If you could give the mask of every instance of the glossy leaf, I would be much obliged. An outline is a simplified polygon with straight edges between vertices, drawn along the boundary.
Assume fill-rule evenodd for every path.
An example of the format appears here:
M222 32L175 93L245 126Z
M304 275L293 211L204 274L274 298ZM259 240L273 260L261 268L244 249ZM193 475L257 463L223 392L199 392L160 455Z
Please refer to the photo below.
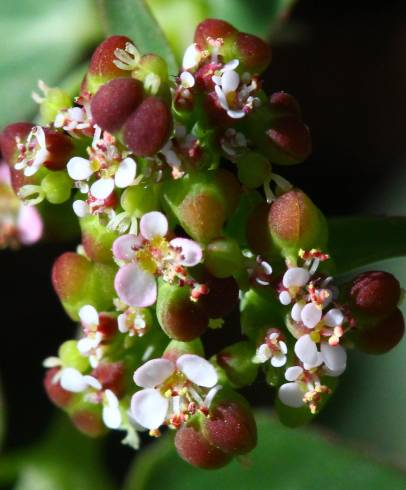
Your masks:
M361 267L376 261L406 255L406 217L344 217L329 220L329 250L337 266L337 270L340 274L348 272L358 267Z
M348 487L348 483L359 490L379 490L386 488L393 490L405 489L406 476L399 471L372 461L348 448L335 444L313 431L297 429L293 430L282 427L277 421L265 415L258 415L257 420L259 427L259 445L243 465L235 461L223 469L215 471L201 471L190 466L178 458L169 437L157 442L141 454L131 471L124 490L150 490L159 488L182 490L232 489L236 490L249 488L255 490L274 488L280 490L312 490L316 489L331 490L341 490Z
M176 74L178 69L175 57L164 35L146 3L144 0L98 0L98 4L102 15L102 20L105 31L108 35L116 34L125 35L133 39L140 51L145 54L152 52L161 56L167 61L170 74Z

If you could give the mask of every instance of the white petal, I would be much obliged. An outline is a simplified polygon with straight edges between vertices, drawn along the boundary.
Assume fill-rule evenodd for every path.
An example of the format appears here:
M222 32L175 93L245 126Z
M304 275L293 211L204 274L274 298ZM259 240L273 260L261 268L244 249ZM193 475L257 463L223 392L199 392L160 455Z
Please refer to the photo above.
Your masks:
M39 168L46 160L48 158L49 152L45 149L47 148L41 148L36 152L34 160L31 168L36 168L35 173Z
M328 326L333 328L337 326L341 326L344 320L344 316L342 312L337 308L333 308L330 310L325 314L323 318L323 322Z
M227 110L227 114L230 118L235 119L239 119L245 117L246 113L242 110Z
M35 136L39 145L42 149L46 149L46 138L45 133L42 127L41 126L37 126L33 129L35 129Z
M279 295L279 300L282 305L289 305L291 302L291 297L288 291L282 291Z
M212 78L212 82L213 80L214 84L222 86L221 85L221 76L213 75Z
M119 315L117 319L118 326L118 330L122 333L127 333L129 329L128 330L127 321L127 317L125 313L123 313Z
M238 59L234 59L225 64L221 70L222 74L223 73L227 71L234 70L239 66L239 61Z
M133 159L128 157L123 160L120 164L115 174L115 183L116 187L121 188L125 188L131 185L135 179L136 173L136 163Z
M332 346L327 343L322 343L320 347L323 360L331 375L338 376L344 372L346 368L347 356L346 350L340 345Z
M150 240L157 236L165 236L168 231L168 223L167 219L163 213L157 211L153 211L143 215L140 221L140 231L144 238Z
M279 344L279 348L281 352L281 353L286 354L287 354L287 350L288 351L286 343L282 341L280 341Z
M191 354L184 354L177 359L176 364L179 370L183 372L189 380L199 386L210 388L217 384L218 380L217 372L210 362L199 356Z
M157 295L157 287L155 277L150 273L142 269L135 263L130 263L120 268L115 277L114 284L117 293L120 299L126 304L130 306L141 307L147 307L155 303Z
M305 363L310 365L317 364L318 360L318 352L317 347L309 335L304 335L298 339L295 345L294 349L295 353L300 360Z
M79 317L81 321L84 325L96 325L96 327L99 323L99 316L97 310L91 305L84 305L79 311Z
M287 357L282 353L276 353L272 356L271 361L271 365L274 367L281 367L286 363L287 359Z
M137 369L134 374L133 378L135 383L139 386L143 388L153 388L161 384L174 373L175 369L174 363L169 360L161 358L151 359L153 360L148 361Z
M196 44L193 44L189 46L188 47L185 51L182 62L182 66L184 70L188 70L193 68L197 66L199 64L201 57L201 51L198 49Z
M180 263L185 266L190 267L194 266L201 262L202 258L202 250L199 244L190 239L180 238L176 238L170 241L170 245L175 248L180 248L182 257Z
M111 429L117 429L121 426L122 420L120 409L117 407L108 406L104 406L103 409L102 413L102 417L103 421L106 426L107 427Z
M113 254L116 259L125 261L129 262L133 259L135 254L135 250L142 245L142 238L134 234L127 234L121 236L114 241L112 248Z
M215 91L220 103L220 104L224 110L228 110L229 108L228 102L224 93L219 85L215 85Z
M168 399L164 398L158 391L152 388L148 388L137 392L133 395L131 402L131 414L137 423L148 429L158 429L163 423L167 415L169 403Z
M91 193L96 199L103 200L107 199L110 196L114 189L115 184L113 178L101 178L93 183L90 188Z
M262 344L257 348L256 353L254 359L254 363L263 363L270 359L271 355L272 357L272 352L270 348L269 348L267 344Z
M293 366L286 369L285 376L286 380L291 381L296 381L303 372L303 368L299 366Z
M296 287L301 287L307 284L310 278L310 275L307 269L297 267L293 267L288 269L285 273L283 277L283 285L285 288Z
M90 210L89 206L85 201L81 200L75 200L72 205L74 213L81 218L86 216L90 214Z
M93 170L91 167L89 160L81 157L72 157L67 164L67 170L70 177L74 180L86 180L93 174Z
M306 328L313 329L320 321L322 317L322 313L321 309L317 307L312 303L307 303L303 308L301 312L301 319Z
M77 342L77 348L80 353L85 356L89 355L90 352L97 346L99 342L95 343L95 339L90 338L88 337L84 337Z
M300 388L298 384L294 382L290 382L292 383L287 383L282 385L279 390L278 395L281 402L290 407L294 408L298 408L304 405L303 399L304 395Z
M240 78L237 72L236 72L232 70L228 70L230 71L225 71L222 76L222 79L221 86L224 93L227 94L230 92L235 92L238 87L240 82Z
M298 302L294 304L291 311L291 316L294 321L299 322L301 321L301 313L305 304L304 302Z
M181 83L184 88L190 88L194 86L195 85L195 81L194 77L190 72L186 71L185 71L181 73L180 77Z
M102 386L100 382L94 377L89 375L84 375L83 378L87 385L88 386L93 388L97 390L101 390L102 388Z
M61 369L60 382L61 387L67 391L77 393L82 392L86 390L87 386L86 380L85 380L83 375L77 370L73 368L67 368Z

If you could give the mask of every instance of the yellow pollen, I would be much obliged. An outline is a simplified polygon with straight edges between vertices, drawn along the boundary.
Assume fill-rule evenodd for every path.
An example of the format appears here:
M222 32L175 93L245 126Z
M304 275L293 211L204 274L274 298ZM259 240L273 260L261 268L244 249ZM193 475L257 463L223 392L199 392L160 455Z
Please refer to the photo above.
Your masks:
M90 167L93 172L95 172L99 170L101 166L100 162L96 159L94 159L90 161Z
M170 398L172 395L172 391L173 390L169 389L165 391L164 394L164 395L166 398Z
M310 335L311 339L316 343L320 342L320 333L317 331L313 331Z
M140 266L146 271L152 273L150 274L155 274L156 270L157 270L157 266L156 262L149 251L146 249L140 249L136 254L137 261Z

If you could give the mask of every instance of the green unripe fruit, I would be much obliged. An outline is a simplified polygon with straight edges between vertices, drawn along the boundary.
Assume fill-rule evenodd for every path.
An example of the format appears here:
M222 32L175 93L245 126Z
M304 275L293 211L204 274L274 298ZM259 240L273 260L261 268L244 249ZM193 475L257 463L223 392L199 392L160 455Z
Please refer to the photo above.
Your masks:
M242 184L251 190L261 186L271 178L272 172L272 167L269 161L261 154L254 152L246 152L237 159L238 177Z
M134 70L132 74L133 77L143 82L145 91L150 95L169 95L169 82L167 65L164 59L157 55L153 54L148 54L143 56L142 56L138 65Z
M241 341L226 348L216 355L216 359L219 366L223 368L226 373L228 378L234 387L239 388L252 384L256 377L258 372L258 365L253 363L252 360L255 354L255 345L248 341Z
M74 368L83 373L87 369L90 367L88 358L82 355L79 351L77 347L77 341L73 340L68 340L63 343L60 347L58 351L58 356L61 360L64 367L70 367Z
M165 350L162 356L164 358L170 360L174 362L181 356L185 354L190 354L197 355L204 358L204 352L203 345L199 337L195 340L188 342L184 342L175 340L171 340Z
M159 286L156 310L158 321L165 333L172 339L188 342L199 337L206 330L209 320L208 316L204 309L198 302L194 302L190 299L191 289L187 286L182 287L161 282Z
M109 230L103 225L101 224L98 216L92 216L90 215L80 219L80 225L82 233L82 243L87 256L92 260L96 262L107 263L111 263L113 260L111 249L114 241L118 236L116 232Z
M124 191L121 197L121 205L125 211L138 218L142 217L146 213L156 210L159 210L159 195L157 186L136 185L128 188Z
M68 93L63 90L59 88L46 88L45 92L45 96L44 100L40 103L40 111L41 121L44 125L50 123L54 121L56 116L59 112L72 106L72 101Z
M289 257L296 258L299 250L310 250L314 248L322 249L326 246L328 235L328 229L325 217L304 192L298 189L293 189L280 196L277 200L273 202L269 212L268 221L269 227L274 245L278 248L285 257Z
M41 186L45 194L47 200L52 204L60 204L66 201L70 198L72 185L72 181L66 172L67 171L55 171L49 173L42 179Z
M223 238L211 242L207 247L205 254L205 265L209 272L214 276L219 278L223 278L238 274L243 265L243 257L239 246L237 242L230 238Z

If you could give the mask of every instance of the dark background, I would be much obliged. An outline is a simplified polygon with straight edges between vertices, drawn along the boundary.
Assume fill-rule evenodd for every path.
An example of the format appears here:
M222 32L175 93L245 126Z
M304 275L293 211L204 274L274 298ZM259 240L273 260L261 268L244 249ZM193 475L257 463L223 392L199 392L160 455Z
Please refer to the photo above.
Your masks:
M313 140L313 154L304 165L282 170L283 175L304 189L328 216L368 212L383 212L388 183L397 182L402 190L402 176L406 150L406 2L381 2L377 5L352 2L332 2L302 0L294 11L290 22L276 39L272 65L266 77L270 91L284 90L296 96L301 103L305 120L311 129ZM29 445L40 438L54 411L44 394L42 387L43 369L40 362L46 357L55 354L60 343L73 335L74 327L63 311L51 286L50 270L55 257L68 250L74 250L76 243L40 244L17 252L2 251L0 257L2 284L2 303L0 371L7 404L7 449ZM112 435L106 441L106 457L118 476L131 461L133 453L120 445L120 436ZM328 424L331 413L328 409L321 419ZM261 391L258 385L249 391L254 396Z

